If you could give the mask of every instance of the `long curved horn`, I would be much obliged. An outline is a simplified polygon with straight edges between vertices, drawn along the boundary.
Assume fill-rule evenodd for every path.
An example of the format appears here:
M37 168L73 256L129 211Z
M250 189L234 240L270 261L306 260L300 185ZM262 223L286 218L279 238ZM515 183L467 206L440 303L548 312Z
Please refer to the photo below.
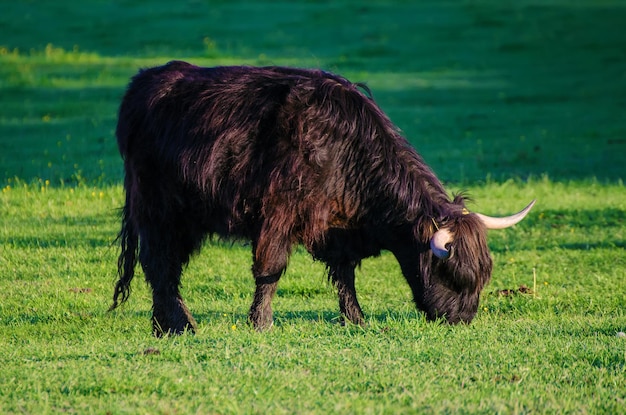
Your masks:
M497 218L478 213L474 213L483 223L487 229L502 229L510 227L518 223L524 219L536 202L536 198L522 210L514 215L503 217Z
M499 218L493 217L478 213L474 213L483 223L487 229L502 229L510 227L518 223L525 218L536 202L536 198L521 211L513 215ZM447 228L443 228L434 233L430 241L430 246L432 251L435 256L441 259L446 259L451 255L447 245L453 241L453 235Z
M435 256L441 259L446 259L450 256L450 252L446 246L448 244L453 240L453 235L447 228L443 228L434 233L430 241L430 246L432 251Z

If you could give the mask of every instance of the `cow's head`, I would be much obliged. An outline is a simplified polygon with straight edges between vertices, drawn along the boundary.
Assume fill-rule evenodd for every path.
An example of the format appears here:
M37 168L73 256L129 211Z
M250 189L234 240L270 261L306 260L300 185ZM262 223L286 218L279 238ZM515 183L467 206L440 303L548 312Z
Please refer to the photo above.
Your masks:
M419 307L425 311L429 319L445 318L449 323L470 322L476 314L481 290L491 278L492 262L487 243L486 236L488 229L503 229L514 225L522 220L534 205L534 201L516 215L500 218L496 218L477 213L471 213L464 208L462 199L457 197L458 209L451 212L450 216L441 219L440 223L433 223L438 227L430 240L430 252L425 254L425 259L422 263L423 297L416 300Z

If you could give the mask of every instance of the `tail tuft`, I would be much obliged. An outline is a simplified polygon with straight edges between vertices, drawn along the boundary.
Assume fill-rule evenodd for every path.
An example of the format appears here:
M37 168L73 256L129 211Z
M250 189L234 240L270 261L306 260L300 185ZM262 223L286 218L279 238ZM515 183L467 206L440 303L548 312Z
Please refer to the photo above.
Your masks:
M118 237L121 247L121 252L118 261L118 271L119 279L115 286L113 298L113 304L110 306L109 311L114 310L120 304L126 301L130 294L130 285L134 276L134 272L137 261L138 241L138 236L132 222L129 217L129 205L128 199L122 213L122 227Z

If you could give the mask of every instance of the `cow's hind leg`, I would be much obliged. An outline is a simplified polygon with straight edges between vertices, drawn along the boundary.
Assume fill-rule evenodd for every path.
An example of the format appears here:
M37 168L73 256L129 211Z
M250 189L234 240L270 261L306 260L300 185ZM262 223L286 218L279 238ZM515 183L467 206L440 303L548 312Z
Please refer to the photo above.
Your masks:
M158 337L173 334L181 334L186 331L194 333L196 326L195 321L184 303L179 291L182 269L193 249L183 242L174 238L171 233L151 227L148 231L140 232L140 249L139 258L147 281L152 288L153 302L153 311L152 322L154 335Z
M328 266L329 272L329 277L336 287L338 291L339 303L340 309L342 316L351 322L358 325L364 325L364 318L362 310L358 302L355 287L355 270L356 264L352 263L347 263L343 264L334 264Z

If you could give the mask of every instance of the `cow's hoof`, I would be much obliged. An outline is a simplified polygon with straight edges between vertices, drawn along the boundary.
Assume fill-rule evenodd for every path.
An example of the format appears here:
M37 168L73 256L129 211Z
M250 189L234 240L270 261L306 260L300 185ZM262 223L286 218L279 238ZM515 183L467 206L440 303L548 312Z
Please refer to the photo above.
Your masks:
M272 312L258 312L251 310L249 317L249 321L251 325L255 328L255 330L260 332L269 330L273 325L273 321Z

